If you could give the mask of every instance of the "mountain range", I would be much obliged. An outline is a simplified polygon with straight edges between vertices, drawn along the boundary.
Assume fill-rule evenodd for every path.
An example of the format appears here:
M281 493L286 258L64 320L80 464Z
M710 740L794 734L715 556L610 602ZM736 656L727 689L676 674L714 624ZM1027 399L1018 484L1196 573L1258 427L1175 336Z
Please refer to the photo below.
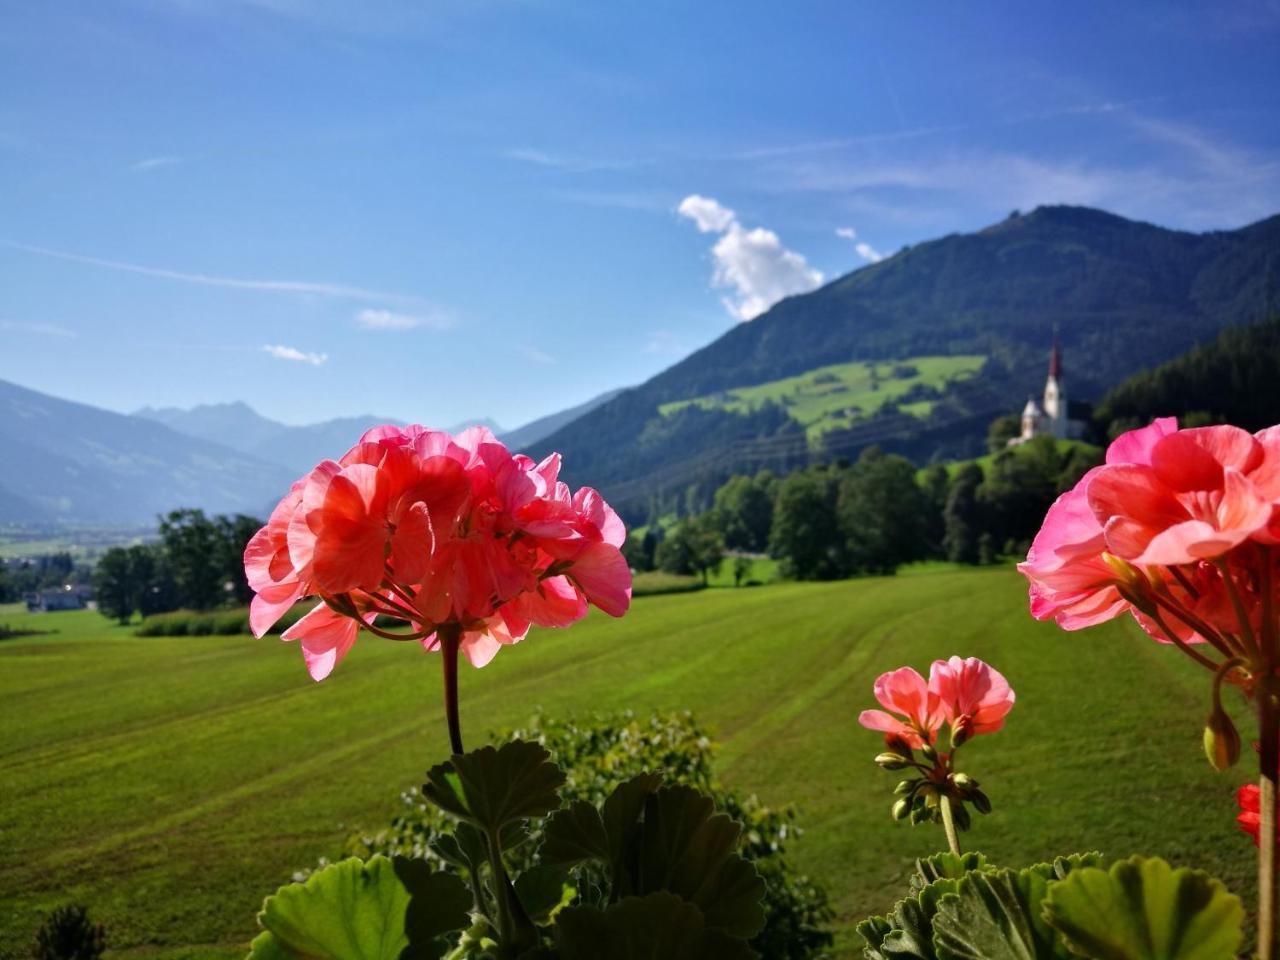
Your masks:
M568 481L597 486L632 520L694 489L704 493L730 474L767 466L781 470L822 457L851 456L872 442L922 461L979 452L991 418L1016 411L1043 384L1045 359L1055 337L1062 345L1069 398L1091 401L1129 375L1180 354L1229 326L1258 319L1272 310L1280 255L1280 215L1240 229L1199 234L1171 230L1087 208L1056 206L1016 215L975 233L951 235L917 245L802 295L789 297L637 387L618 390L505 433L486 421L509 445L537 457L556 449L564 455ZM139 523L179 506L262 515L290 481L385 417L358 416L293 427L264 418L244 403L139 410L131 416L73 403L0 380L0 522L73 521Z
M1093 400L1130 374L1180 354L1229 326L1259 319L1272 309L1280 260L1280 215L1236 230L1195 234L1133 221L1093 208L1047 205L970 234L955 234L908 248L803 295L788 297L751 322L743 323L643 384L618 396L531 446L531 456L560 450L570 482L595 484L631 518L643 517L657 499L681 496L692 486L708 489L729 474L769 466L783 469L818 456L853 455L872 442L906 453L918 461L977 453L992 417L1018 411L1029 394L1042 388L1050 345L1057 337L1066 361L1066 392L1075 400ZM785 396L744 409L733 392L833 365L959 355L986 357L978 376L954 379L915 408L890 403L816 440L807 433Z

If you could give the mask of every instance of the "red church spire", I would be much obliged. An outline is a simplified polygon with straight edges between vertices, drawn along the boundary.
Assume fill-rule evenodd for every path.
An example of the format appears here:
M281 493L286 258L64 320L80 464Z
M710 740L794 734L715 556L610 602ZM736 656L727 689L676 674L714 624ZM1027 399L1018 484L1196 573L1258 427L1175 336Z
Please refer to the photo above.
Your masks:
M1061 353L1059 343L1055 335L1050 359L1048 374L1050 378L1060 379L1062 374Z

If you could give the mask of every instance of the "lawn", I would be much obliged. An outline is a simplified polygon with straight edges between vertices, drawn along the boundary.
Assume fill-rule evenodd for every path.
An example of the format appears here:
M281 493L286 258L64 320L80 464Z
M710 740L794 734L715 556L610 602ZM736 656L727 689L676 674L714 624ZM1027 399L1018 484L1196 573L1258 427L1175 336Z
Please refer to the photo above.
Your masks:
M1021 864L1071 850L1097 848L1115 856L1141 850L1210 869L1251 899L1253 846L1235 829L1233 793L1245 774L1214 775L1202 757L1199 732L1208 706L1208 682L1177 651L1156 645L1126 622L1071 635L1028 618L1022 582L1010 568L943 570L905 577L706 591L640 599L622 621L596 615L568 632L539 632L480 671L463 667L462 714L466 741L478 745L492 728L524 721L538 704L552 712L691 708L718 733L718 770L727 784L759 793L767 803L797 802L807 831L791 850L795 862L825 883L838 905L842 956L852 956L850 926L857 918L894 902L912 858L943 844L939 830L893 824L887 816L895 777L871 763L880 741L855 723L877 673L907 663L926 669L931 658L959 653L983 656L1008 675L1019 696L1006 730L968 745L965 768L981 781L997 807L965 840L1003 863ZM0 952L24 950L43 912L65 900L83 900L107 926L116 957L242 957L261 898L295 870L337 850L345 834L360 826L381 826L397 808L397 793L446 753L436 657L370 637L321 685L307 679L297 648L270 637L137 638L92 613L34 615L30 623L59 633L0 642L0 695L7 731L0 748Z
M941 391L952 381L975 375L986 358L980 355L914 357L892 362L853 362L822 367L800 375L753 386L731 389L718 394L664 404L659 408L663 416L689 404L745 412L771 401L783 405L791 417L805 427L811 440L832 429L848 427L859 420L873 415L887 402L896 401L922 386ZM929 399L919 399L902 403L900 410L916 417L927 417L933 406Z

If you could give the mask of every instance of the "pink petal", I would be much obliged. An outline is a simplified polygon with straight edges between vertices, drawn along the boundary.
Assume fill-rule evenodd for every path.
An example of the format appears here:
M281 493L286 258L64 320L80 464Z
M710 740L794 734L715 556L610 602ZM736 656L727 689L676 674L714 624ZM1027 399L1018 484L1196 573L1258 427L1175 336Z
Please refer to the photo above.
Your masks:
M589 545L573 562L568 573L581 589L589 601L611 616L621 617L631 605L632 579L629 566L618 548L604 542Z
M1126 432L1111 443L1106 452L1106 464L1127 463L1149 465L1151 461L1151 451L1161 438L1177 431L1177 418L1169 417L1156 419L1147 427Z

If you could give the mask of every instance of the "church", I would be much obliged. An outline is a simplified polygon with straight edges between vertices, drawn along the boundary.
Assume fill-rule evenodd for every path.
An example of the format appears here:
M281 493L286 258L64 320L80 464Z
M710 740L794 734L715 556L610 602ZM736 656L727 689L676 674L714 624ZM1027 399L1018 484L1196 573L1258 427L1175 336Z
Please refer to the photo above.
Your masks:
M1008 446L1016 446L1040 436L1050 436L1060 439L1072 439L1081 437L1085 426L1084 421L1071 418L1064 384L1060 345L1055 337L1050 357L1048 374L1041 403L1037 403L1034 397L1029 397L1022 412L1020 434L1008 441Z

